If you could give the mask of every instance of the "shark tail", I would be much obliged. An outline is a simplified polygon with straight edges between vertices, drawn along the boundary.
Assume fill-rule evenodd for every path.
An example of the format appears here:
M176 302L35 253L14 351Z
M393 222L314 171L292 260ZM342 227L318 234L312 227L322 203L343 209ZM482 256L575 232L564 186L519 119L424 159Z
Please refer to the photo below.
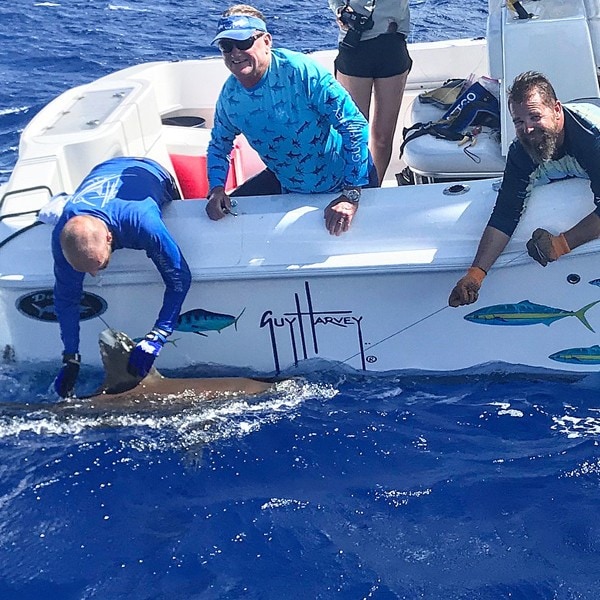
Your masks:
M590 308L594 306L600 302L600 300L591 303L578 310L574 313L577 318L581 321L583 325L591 331L595 333L594 329L590 325L585 316L585 314Z
M245 311L246 309L246 307L244 307L244 308L238 316L233 322L235 330L237 331L237 323L238 321L241 317Z

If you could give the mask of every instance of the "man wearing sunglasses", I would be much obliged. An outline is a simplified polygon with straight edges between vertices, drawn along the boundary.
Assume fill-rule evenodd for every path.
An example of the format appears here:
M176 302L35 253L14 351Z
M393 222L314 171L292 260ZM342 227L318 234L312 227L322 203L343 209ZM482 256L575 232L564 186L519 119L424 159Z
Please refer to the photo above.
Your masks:
M159 164L149 159L117 157L96 166L68 199L53 231L52 240L55 279L54 294L55 309L64 346L63 366L54 383L55 390L62 398L72 395L80 368L79 341L80 304L85 273L95 276L107 267L113 250L124 248L144 250L157 267L166 286L162 307L152 330L136 346L131 353L129 368L133 375L143 377L148 373L166 340L173 330L191 282L190 270L178 246L162 221L161 208L166 203L180 197L172 176Z
M237 5L225 12L218 25L218 32L213 41L221 50L225 64L232 74L224 85L217 102L211 139L207 156L209 185L210 189L206 211L211 219L218 220L230 212L231 202L224 188L229 166L228 160L236 135L243 133L252 147L257 151L267 168L237 188L231 196L269 195L287 193L339 193L324 210L326 228L333 235L339 235L347 231L358 208L361 188L378 184L377 174L368 148L368 123L345 90L328 71L304 54L272 47L272 39L261 12L247 5Z

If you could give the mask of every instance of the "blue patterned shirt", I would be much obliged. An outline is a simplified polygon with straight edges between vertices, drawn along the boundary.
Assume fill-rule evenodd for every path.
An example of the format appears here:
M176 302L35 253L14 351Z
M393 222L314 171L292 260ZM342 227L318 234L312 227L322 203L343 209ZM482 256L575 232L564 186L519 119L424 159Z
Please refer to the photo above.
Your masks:
M312 193L338 192L346 185L363 186L368 183L372 162L368 149L368 123L349 95L330 73L305 54L274 48L269 68L258 83L248 90L232 75L226 80L217 102L211 140L208 148L207 163L210 188L225 185L229 165L228 158L236 135L243 133L250 144L281 183L284 192Z

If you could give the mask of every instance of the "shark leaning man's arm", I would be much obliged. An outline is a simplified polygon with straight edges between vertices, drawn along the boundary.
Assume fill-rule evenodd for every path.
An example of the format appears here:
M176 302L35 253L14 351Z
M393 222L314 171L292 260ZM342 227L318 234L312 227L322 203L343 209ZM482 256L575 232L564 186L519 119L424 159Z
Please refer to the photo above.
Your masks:
M131 374L142 377L148 374L167 339L174 329L180 310L191 284L191 275L189 267L179 247L169 232L163 220L159 208L155 205L153 210L144 211L143 225L138 229L138 239L139 247L145 249L147 255L153 262L157 268L165 284L165 289L162 306L153 328L146 335L133 349L129 358L129 369Z
M58 395L64 398L73 395L80 368L79 341L79 326L82 285L84 274L74 271L65 261L61 251L57 262L55 253L55 278L54 295L55 311L60 328L60 332L64 349L62 357L63 365L54 381L54 389ZM64 269L59 267L64 262Z
M148 216L146 250L148 256L156 266L165 284L165 289L162 306L154 326L167 335L171 334L175 327L184 301L191 285L191 272L180 248L171 235L162 219L158 215Z

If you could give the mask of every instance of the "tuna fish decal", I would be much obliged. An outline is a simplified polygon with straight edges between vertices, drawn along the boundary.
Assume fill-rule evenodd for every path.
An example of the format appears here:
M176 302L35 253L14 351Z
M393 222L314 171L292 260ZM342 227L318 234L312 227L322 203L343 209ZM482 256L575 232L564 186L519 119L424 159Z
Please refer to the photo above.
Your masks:
M206 336L203 332L210 331L219 331L233 325L237 331L237 323L244 312L245 307L237 317L227 314L217 313L199 308L184 312L179 316L175 330L183 332L188 332Z
M600 364L600 346L595 345L587 348L572 348L559 351L549 356L550 359L560 362L572 364L580 364L591 365Z
M465 315L465 319L474 323L503 326L518 326L540 324L549 325L565 317L574 316L581 321L584 326L594 333L594 330L586 319L585 314L589 309L600 302L600 300L591 303L576 311L570 311L533 303L528 300L524 300L518 303L508 304L500 304L486 307Z

